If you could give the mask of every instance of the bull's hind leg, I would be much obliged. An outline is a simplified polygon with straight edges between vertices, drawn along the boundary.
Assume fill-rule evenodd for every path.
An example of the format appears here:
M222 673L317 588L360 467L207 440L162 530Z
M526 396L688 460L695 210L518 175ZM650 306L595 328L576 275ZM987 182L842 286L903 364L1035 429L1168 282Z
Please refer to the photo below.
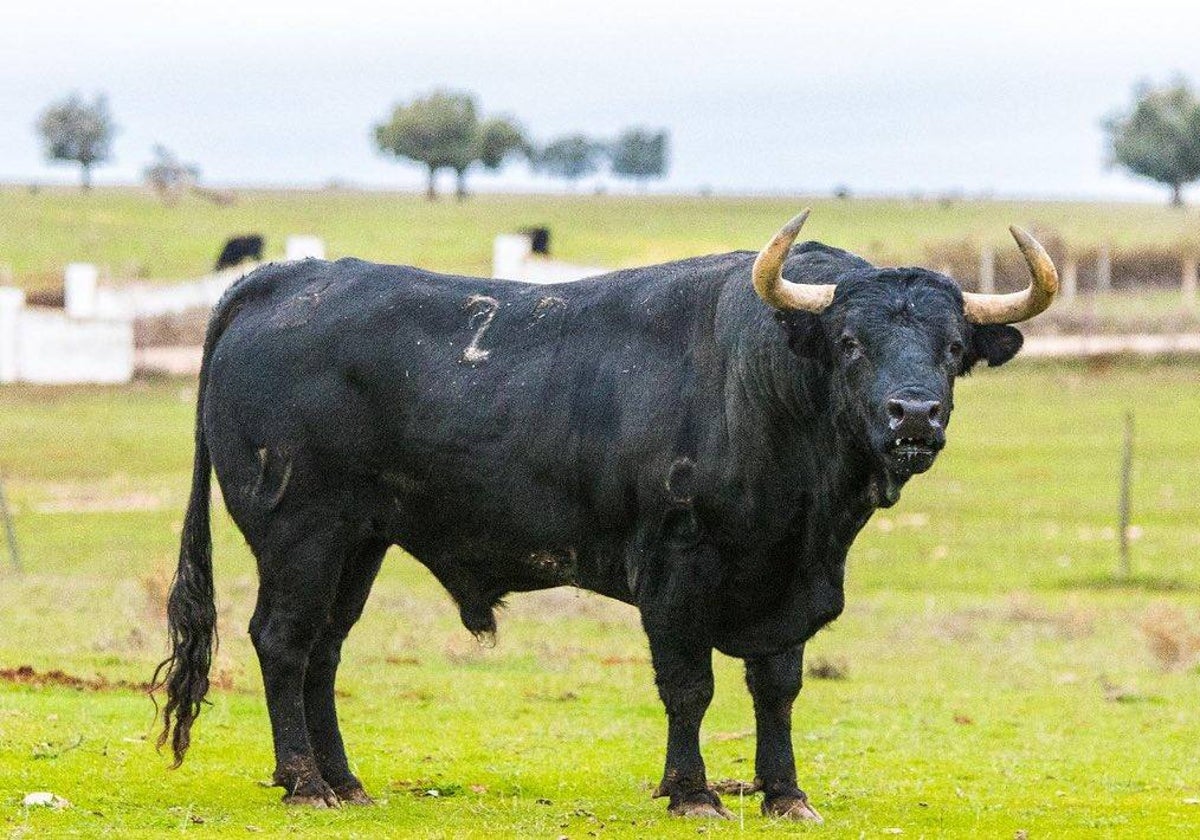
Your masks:
M339 728L335 697L335 683L343 641L360 616L388 546L386 542L371 541L349 557L345 563L327 625L318 637L310 653L304 686L305 712L310 741L321 776L341 801L356 804L371 804L372 800L365 792L359 779L351 772Z
M325 783L314 755L305 718L305 673L313 646L326 625L335 598L342 565L349 551L344 535L333 529L287 541L279 539L280 547L255 548L259 561L260 586L256 609L250 623L250 634L260 661L273 736L276 761L273 783L286 789L285 803L336 807L340 802L329 784ZM282 533L299 526L298 522L278 523L273 533Z

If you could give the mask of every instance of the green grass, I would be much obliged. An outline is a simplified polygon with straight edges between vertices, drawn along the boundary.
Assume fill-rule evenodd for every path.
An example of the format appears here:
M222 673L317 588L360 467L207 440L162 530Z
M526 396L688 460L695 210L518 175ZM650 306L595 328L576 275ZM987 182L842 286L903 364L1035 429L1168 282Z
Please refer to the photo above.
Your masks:
M1011 249L1006 226L1014 223L1056 231L1077 249L1107 243L1117 249L1150 246L1172 247L1190 241L1200 220L1200 209L1179 210L1156 205L1065 202L957 201L944 206L935 200L804 198L536 196L479 195L461 204L448 200L430 203L412 194L333 191L240 191L237 204L220 208L194 196L167 208L147 190L128 188L95 189L89 195L64 187L37 191L0 186L0 269L9 266L17 284L30 289L58 285L65 261L93 261L115 278L180 279L207 272L227 235L255 231L266 235L269 255L281 256L286 235L306 232L324 237L330 257L350 255L386 262L415 264L436 270L481 274L490 270L492 236L521 226L546 224L552 229L554 253L567 260L620 267L739 248L758 248L789 217L809 203L816 209L807 232L818 239L890 264L936 262L929 249L965 238Z
M844 664L844 681L809 679L796 707L795 739L802 785L828 820L822 829L797 829L760 818L757 798L724 800L745 821L707 825L671 819L649 793L661 770L665 727L636 614L628 607L567 590L513 597L494 650L479 649L430 575L398 551L390 558L346 650L339 703L354 765L381 805L331 812L286 809L260 782L272 771L269 732L254 655L244 631L255 593L251 559L223 512L214 518L222 647L215 667L233 687L214 692L185 767L172 773L150 745L152 707L137 691L0 685L0 830L12 836L248 836L288 831L315 836L639 837L810 831L832 837L880 836L897 827L906 836L1194 836L1200 826L1196 648L1200 637L1200 366L1052 366L1018 362L962 381L948 449L931 473L915 479L896 508L878 513L852 549L846 614L809 645L809 656ZM162 589L172 568L190 466L191 382L161 381L124 388L0 389L0 460L26 556L23 578L0 563L0 669L23 665L132 682L145 680L163 650ZM705 724L703 743L711 779L752 777L753 718L737 662L717 656L717 696ZM1116 584L1113 527L1122 414L1137 411L1134 582ZM21 808L20 797L33 790L51 790L73 804L62 812ZM1152 652L1154 639L1182 644L1182 666L1166 670Z

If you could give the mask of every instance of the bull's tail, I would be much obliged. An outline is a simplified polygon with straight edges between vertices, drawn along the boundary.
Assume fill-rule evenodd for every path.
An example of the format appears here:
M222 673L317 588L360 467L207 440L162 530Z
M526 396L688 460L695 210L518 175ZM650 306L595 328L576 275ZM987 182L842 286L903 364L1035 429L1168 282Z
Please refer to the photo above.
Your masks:
M198 406L195 436L195 452L191 491L183 527L178 565L168 598L167 611L171 655L156 668L152 682L152 691L166 687L167 701L162 710L163 728L156 742L160 749L170 739L176 768L181 764L190 743L190 729L199 713L209 686L209 672L217 641L209 508L211 463ZM204 380L200 382L198 403L203 400Z
M198 384L194 460L191 490L183 526L178 564L167 602L170 655L155 669L151 692L166 688L166 702L162 709L163 728L156 742L160 749L170 740L175 768L180 765L190 744L190 730L200 711L209 687L209 674L217 643L217 636L210 523L211 458L203 424L203 412L209 365L214 346L237 307L232 305L238 289L235 285L217 306L208 326Z

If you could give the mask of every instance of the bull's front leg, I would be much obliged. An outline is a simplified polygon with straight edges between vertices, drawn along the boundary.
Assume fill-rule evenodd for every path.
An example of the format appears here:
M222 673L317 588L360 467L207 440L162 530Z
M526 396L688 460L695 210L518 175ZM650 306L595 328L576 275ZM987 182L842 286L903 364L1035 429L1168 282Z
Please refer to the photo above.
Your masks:
M699 742L700 726L714 693L711 648L697 646L663 635L651 634L650 647L658 691L665 707L668 720L668 743L663 777L654 793L654 797L670 797L669 812L682 816L719 817L730 818L731 814L723 807L717 794L709 789Z
M762 808L764 815L785 817L790 819L822 822L822 818L808 803L806 794L798 787L791 733L792 707L802 685L803 644L782 654L746 660L746 680L754 705L756 724L755 786L764 793Z

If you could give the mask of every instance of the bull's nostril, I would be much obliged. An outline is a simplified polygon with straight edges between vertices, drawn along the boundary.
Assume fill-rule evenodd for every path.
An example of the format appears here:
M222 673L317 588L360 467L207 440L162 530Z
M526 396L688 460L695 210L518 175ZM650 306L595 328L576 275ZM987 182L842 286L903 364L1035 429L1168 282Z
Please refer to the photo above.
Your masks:
M940 402L932 402L929 407L928 416L930 420L935 420L939 419L941 407Z
M891 418L896 421L902 421L906 413L906 406L904 401L893 399L888 401L888 411Z

